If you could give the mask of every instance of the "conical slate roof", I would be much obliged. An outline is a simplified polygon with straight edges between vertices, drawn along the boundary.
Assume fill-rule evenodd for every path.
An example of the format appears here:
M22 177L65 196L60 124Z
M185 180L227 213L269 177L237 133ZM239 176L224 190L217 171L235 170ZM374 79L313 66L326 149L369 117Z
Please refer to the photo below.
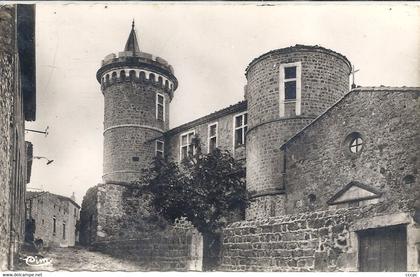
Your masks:
M134 22L133 20L132 27L132 28L127 41L125 45L124 51L128 52L127 51L135 53L139 53L140 51L136 33L134 27Z

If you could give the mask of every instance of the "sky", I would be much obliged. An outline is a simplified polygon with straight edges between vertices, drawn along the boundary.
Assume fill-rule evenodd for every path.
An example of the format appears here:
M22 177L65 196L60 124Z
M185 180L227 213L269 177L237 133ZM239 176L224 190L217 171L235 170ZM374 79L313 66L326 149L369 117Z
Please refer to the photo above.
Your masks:
M27 123L26 128L42 130L49 126L49 136L28 132L25 138L34 144L34 155L54 159L53 163L46 165L46 160L34 160L31 179L28 188L47 190L53 193L69 196L75 191L76 201L80 204L87 189L101 182L102 168L104 100L95 76L101 61L106 55L123 51L134 18L141 51L165 58L174 68L179 84L170 108L170 128L175 127L243 100L243 88L246 83L245 68L255 58L271 50L299 44L323 46L345 55L359 71L355 76L356 84L364 86L420 86L420 3L320 3L297 2L267 4L206 2L176 3L101 2L91 3L82 2L74 3L42 2L36 8L37 115L37 121Z

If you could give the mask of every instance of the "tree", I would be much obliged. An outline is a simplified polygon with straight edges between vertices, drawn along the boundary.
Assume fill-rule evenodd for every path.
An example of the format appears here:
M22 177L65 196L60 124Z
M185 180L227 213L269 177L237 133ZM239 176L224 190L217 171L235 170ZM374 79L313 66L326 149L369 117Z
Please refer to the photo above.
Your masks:
M185 217L204 235L204 264L208 269L216 266L220 244L220 237L221 229L234 217L244 213L248 200L244 179L245 169L242 164L235 160L228 151L217 149L208 154L202 154L199 138L194 138L193 143L195 151L180 163L159 158L155 158L150 169L146 171L140 187L143 193L147 193L151 195L150 203L161 216L172 222L177 218Z

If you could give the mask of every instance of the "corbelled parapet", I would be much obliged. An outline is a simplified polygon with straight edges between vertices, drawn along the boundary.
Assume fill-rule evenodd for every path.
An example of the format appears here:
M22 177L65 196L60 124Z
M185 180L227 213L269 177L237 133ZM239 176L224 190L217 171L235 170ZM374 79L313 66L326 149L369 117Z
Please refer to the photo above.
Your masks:
M173 92L178 88L178 82L175 76L173 67L164 59L145 52L125 51L116 54L113 53L108 55L102 60L101 67L97 72L96 76L103 89L114 83L134 80L138 82L146 82L151 83L164 89L173 97Z

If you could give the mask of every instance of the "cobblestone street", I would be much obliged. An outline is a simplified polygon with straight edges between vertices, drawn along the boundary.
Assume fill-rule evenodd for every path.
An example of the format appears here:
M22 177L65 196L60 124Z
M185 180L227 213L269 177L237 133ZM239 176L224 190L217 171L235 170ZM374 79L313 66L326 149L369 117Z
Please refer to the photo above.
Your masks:
M52 259L52 264L45 266L29 266L25 264L25 261L21 261L21 264L19 270L30 271L60 271L58 270L67 271L142 271L142 268L133 262L116 258L110 256L99 252L89 251L88 249L80 247L76 247L62 248L58 247L42 251L41 255L45 258Z

